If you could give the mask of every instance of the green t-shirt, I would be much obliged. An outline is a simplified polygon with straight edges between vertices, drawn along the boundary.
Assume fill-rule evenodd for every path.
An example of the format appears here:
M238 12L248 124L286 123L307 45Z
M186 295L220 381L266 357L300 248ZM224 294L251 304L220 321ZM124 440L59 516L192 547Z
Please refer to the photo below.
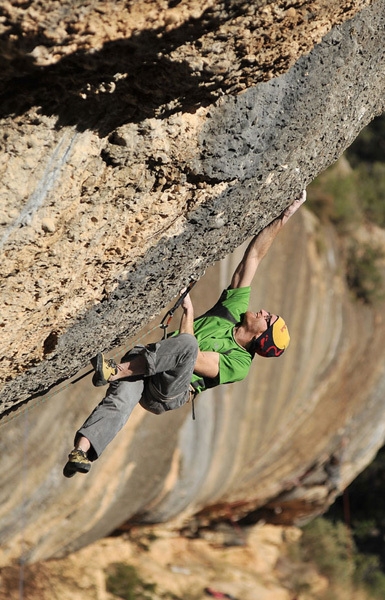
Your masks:
M204 377L194 374L191 383L198 393L217 385L239 381L245 378L249 371L252 360L251 354L235 342L233 331L235 324L241 321L241 316L248 308L250 296L250 286L234 289L228 289L224 291L216 305L206 313L194 320L194 333L201 351L214 351L220 353L219 364L219 373L217 377L213 378Z

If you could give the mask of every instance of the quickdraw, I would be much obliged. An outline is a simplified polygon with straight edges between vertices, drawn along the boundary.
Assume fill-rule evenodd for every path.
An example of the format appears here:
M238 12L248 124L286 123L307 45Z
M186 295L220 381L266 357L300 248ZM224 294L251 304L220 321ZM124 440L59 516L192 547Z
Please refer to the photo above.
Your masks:
M167 336L167 330L168 326L172 319L175 311L177 310L191 290L196 283L196 280L191 280L189 284L181 294L179 298L172 308L166 313L161 322L159 326L164 330L164 340Z

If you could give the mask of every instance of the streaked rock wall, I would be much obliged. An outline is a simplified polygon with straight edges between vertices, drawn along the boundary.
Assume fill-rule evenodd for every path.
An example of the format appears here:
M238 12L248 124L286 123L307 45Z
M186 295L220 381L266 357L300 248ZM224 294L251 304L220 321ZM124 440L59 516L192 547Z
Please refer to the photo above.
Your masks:
M253 304L257 308L264 306L283 315L290 326L292 341L286 353L274 362L258 357L247 380L203 394L196 402L196 421L191 420L191 406L157 417L137 407L128 423L86 476L78 475L67 481L61 473L75 431L103 395L104 390L92 388L89 375L74 386L69 385L60 393L26 405L27 411L16 413L2 428L1 506L0 519L2 564L21 554L29 561L63 555L106 535L129 519L134 523L167 522L170 527L183 527L194 516L197 525L225 516L235 520L271 502L271 513L285 521L300 522L304 517L324 510L333 499L371 459L384 440L383 396L384 378L383 319L381 313L351 302L341 274L338 246L331 230L322 228L304 208L277 238L271 253L262 264L253 291ZM211 269L193 291L198 313L209 307L227 282L240 256L240 252ZM341 460L337 481L325 474L330 458L336 453ZM296 505L282 503L282 494L294 493L296 489L300 500ZM157 328L151 335L159 338L161 332Z
M230 513L236 519L267 505L271 515L295 522L324 509L338 492L367 464L384 440L382 312L353 304L345 289L334 232L322 228L305 209L288 225L261 268L252 301L284 315L293 334L290 349L277 363L256 359L252 374L246 382L204 394L197 403L197 421L191 421L190 406L158 418L139 409L89 475L66 481L61 472L76 429L101 397L86 378L74 386L70 381L99 349L115 351L157 314L191 276L199 276L214 262L227 256L224 263L210 270L194 290L196 304L203 310L213 304L240 257L229 258L232 251L272 219L322 170L334 161L367 123L384 109L384 53L383 38L385 2L301 2L294 11L285 2L180 4L172 10L162 2L138 3L120 14L112 3L68 3L50 1L39 14L39 2L6 4L0 39L4 61L0 107L2 131L1 246L2 255L1 310L2 414L36 395L20 410L1 420L0 531L2 565L16 558L36 560L68 553L108 533L125 521L169 521L171 526L182 526L193 514L198 523ZM338 456L342 468L330 476L331 457ZM64 390L54 396L54 385L62 382Z

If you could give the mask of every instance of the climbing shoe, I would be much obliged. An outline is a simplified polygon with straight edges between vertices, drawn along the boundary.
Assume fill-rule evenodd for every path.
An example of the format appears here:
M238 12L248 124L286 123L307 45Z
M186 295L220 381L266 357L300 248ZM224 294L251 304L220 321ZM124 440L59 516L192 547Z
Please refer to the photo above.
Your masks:
M68 456L68 461L64 467L63 471L63 475L68 478L72 477L78 472L82 473L86 473L90 470L91 466L91 462L88 458L86 452L80 449L74 449Z
M105 359L102 353L98 353L92 360L91 358L91 363L95 371L92 380L93 385L97 387L109 384L108 381L111 375L115 375L117 372L117 365L113 359Z

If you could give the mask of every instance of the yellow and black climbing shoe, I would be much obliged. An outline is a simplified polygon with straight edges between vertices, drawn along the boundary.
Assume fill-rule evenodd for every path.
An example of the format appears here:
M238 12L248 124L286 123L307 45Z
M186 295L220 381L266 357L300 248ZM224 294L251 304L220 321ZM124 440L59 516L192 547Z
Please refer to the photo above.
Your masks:
M111 375L115 375L117 372L117 365L113 359L105 359L102 353L98 353L92 360L91 358L91 363L95 371L92 380L93 385L97 387L107 385L109 379Z
M91 462L88 458L86 452L80 449L74 449L68 456L68 461L64 467L63 471L63 475L68 478L72 477L78 472L82 473L86 473L90 470L91 466Z

